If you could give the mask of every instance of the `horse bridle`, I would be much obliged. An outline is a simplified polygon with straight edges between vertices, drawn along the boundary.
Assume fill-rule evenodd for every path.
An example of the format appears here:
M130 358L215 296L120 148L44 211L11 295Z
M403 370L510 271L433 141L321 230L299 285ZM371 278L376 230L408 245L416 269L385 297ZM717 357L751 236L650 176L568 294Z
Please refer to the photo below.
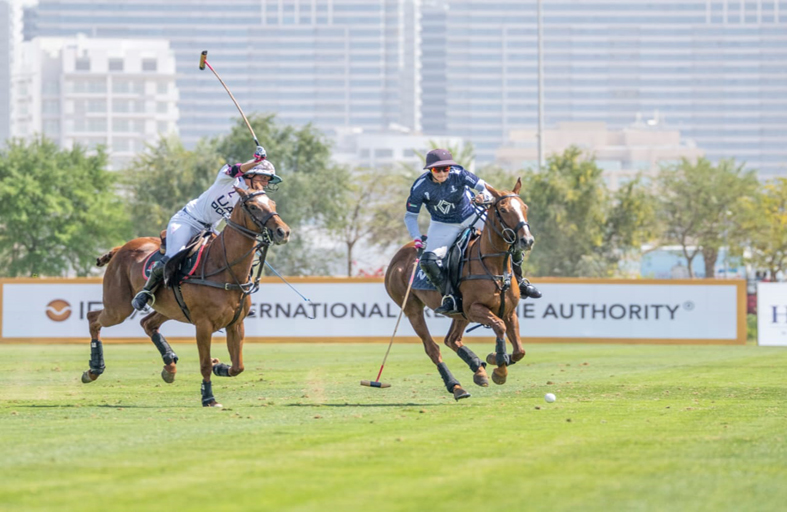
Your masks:
M251 219L254 224L259 228L259 232L251 230L228 219L226 220L227 226L231 227L245 236L256 240L259 236L263 245L270 245L271 242L272 229L265 225L275 216L279 215L276 211L271 211L261 220L256 217L247 204L252 199L261 195L267 195L265 191L256 191L249 194L241 200L241 206L244 211Z
M518 241L517 233L521 228L526 227L530 229L529 223L526 221L521 221L513 228L509 227L505 222L500 214L498 205L503 199L516 197L519 198L519 196L515 194L507 194L496 199L491 205L495 212L495 215L503 230L498 229L494 222L490 224L495 233L509 246L509 250ZM493 242L491 238L491 234L489 234L490 243Z

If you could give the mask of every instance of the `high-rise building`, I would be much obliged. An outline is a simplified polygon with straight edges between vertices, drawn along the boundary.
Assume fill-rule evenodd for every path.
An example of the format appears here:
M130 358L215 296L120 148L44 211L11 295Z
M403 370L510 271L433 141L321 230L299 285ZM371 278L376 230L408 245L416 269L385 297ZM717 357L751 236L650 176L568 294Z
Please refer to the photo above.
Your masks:
M78 144L90 149L105 145L109 152L111 169L121 168L148 143L155 143L159 136L177 132L178 114L174 56L166 40L135 41L116 39L93 39L79 36L75 38L36 38L21 45L21 62L14 76L15 103L14 108L14 136L26 138L42 134L66 148Z
M18 48L22 38L22 12L20 3L10 0L0 0L0 148L4 145L5 141L12 135L11 124L13 116L13 94L11 85L14 68L18 63Z
M612 129L623 129L639 112L648 113L658 110L669 125L695 141L712 160L731 156L761 170L761 175L787 174L787 4L782 0L733 1L729 0L686 1L664 0L543 0L545 119L547 127L569 121L603 121ZM536 2L532 0L423 0L423 77L424 127L436 133L451 133L476 143L479 163L489 162L511 130L533 129L537 122L537 43ZM440 67L445 62L445 72L431 73L430 66ZM426 113L433 103L436 112ZM440 107L448 113L441 118Z
M97 3L91 0L39 0L36 33L45 36L71 36L81 32L93 37L167 38L176 55L181 117L180 132L185 143L191 145L201 137L217 135L228 130L237 112L219 83L209 70L199 71L198 66L200 51L209 50L208 59L233 93L246 114L274 112L283 122L301 124L310 122L322 129L356 126L366 129L387 129L392 122L413 129L419 129L419 32L418 0L222 0L194 2L190 0L117 0Z

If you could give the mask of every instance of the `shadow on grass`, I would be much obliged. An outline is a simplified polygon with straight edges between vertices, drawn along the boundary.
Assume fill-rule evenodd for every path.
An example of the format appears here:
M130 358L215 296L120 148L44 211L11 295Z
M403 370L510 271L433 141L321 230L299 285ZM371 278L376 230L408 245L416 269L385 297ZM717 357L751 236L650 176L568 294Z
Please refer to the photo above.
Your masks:
M330 404L320 404L322 403L308 404L297 403L295 404L286 404L287 407L423 407L427 406L431 407L448 405L444 403L378 403L372 404L366 403L362 404L356 403Z
M188 407L186 406L165 406L143 405L111 404L68 404L56 405L34 404L28 405L15 405L15 407L22 408L75 408L88 409L92 408L135 409L156 409L179 408Z

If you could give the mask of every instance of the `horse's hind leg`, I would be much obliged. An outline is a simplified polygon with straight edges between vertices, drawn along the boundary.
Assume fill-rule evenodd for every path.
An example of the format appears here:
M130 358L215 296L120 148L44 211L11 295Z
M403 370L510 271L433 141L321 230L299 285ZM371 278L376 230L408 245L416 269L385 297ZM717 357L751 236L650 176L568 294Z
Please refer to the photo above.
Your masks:
M452 322L449 332L444 341L444 343L456 353L469 367L474 373L473 379L475 384L484 387L488 387L489 381L485 368L486 362L481 361L475 353L462 343L462 337L465 329L469 322L463 318L455 318Z
M456 400L469 397L471 394L464 390L459 382L451 373L447 366L442 359L439 346L432 338L426 324L423 312L423 304L418 305L414 304L411 307L410 304L405 312L412 326L416 333L422 341L425 351L429 357L436 366L442 378L449 393L452 393Z
M235 325L226 328L227 340L227 346L230 356L232 365L231 366L224 363L220 363L218 359L213 359L213 366L212 370L214 375L224 377L233 377L238 375L244 371L242 355L242 349L245 333L245 329L242 320L239 319Z
M497 366L493 372L492 379L496 384L500 385L506 382L508 372L506 367L510 364L513 364L510 357L506 352L506 325L502 320L492 313L488 307L479 303L474 303L468 310L468 317L473 321L478 322L491 327L495 333L496 337L496 349L495 353L490 353L486 359L488 364L496 364Z
M162 379L168 383L174 382L175 376L177 369L178 356L176 355L167 341L159 331L160 326L171 318L165 316L158 312L153 312L143 318L140 324L156 347L161 354L164 364L161 374Z
M100 331L102 327L110 327L123 322L131 312L132 308L129 304L127 310L113 311L105 309L87 312L87 316L91 337L91 357L89 361L89 369L82 374L82 383L89 383L96 380L105 370L105 366L103 354L103 346L100 336Z

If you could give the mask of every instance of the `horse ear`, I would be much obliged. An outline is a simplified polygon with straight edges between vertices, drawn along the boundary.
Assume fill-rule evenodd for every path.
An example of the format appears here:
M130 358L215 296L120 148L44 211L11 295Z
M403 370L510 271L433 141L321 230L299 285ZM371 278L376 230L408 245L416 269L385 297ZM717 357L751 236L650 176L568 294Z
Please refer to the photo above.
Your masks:
M521 177L518 177L517 181L514 188L513 189L513 193L517 195L519 195L521 188Z
M501 197L502 194L486 182L486 187L487 189L493 197L497 198Z
M234 187L235 191L240 195L240 197L245 199L248 195L248 193L247 191L243 189L238 187Z

